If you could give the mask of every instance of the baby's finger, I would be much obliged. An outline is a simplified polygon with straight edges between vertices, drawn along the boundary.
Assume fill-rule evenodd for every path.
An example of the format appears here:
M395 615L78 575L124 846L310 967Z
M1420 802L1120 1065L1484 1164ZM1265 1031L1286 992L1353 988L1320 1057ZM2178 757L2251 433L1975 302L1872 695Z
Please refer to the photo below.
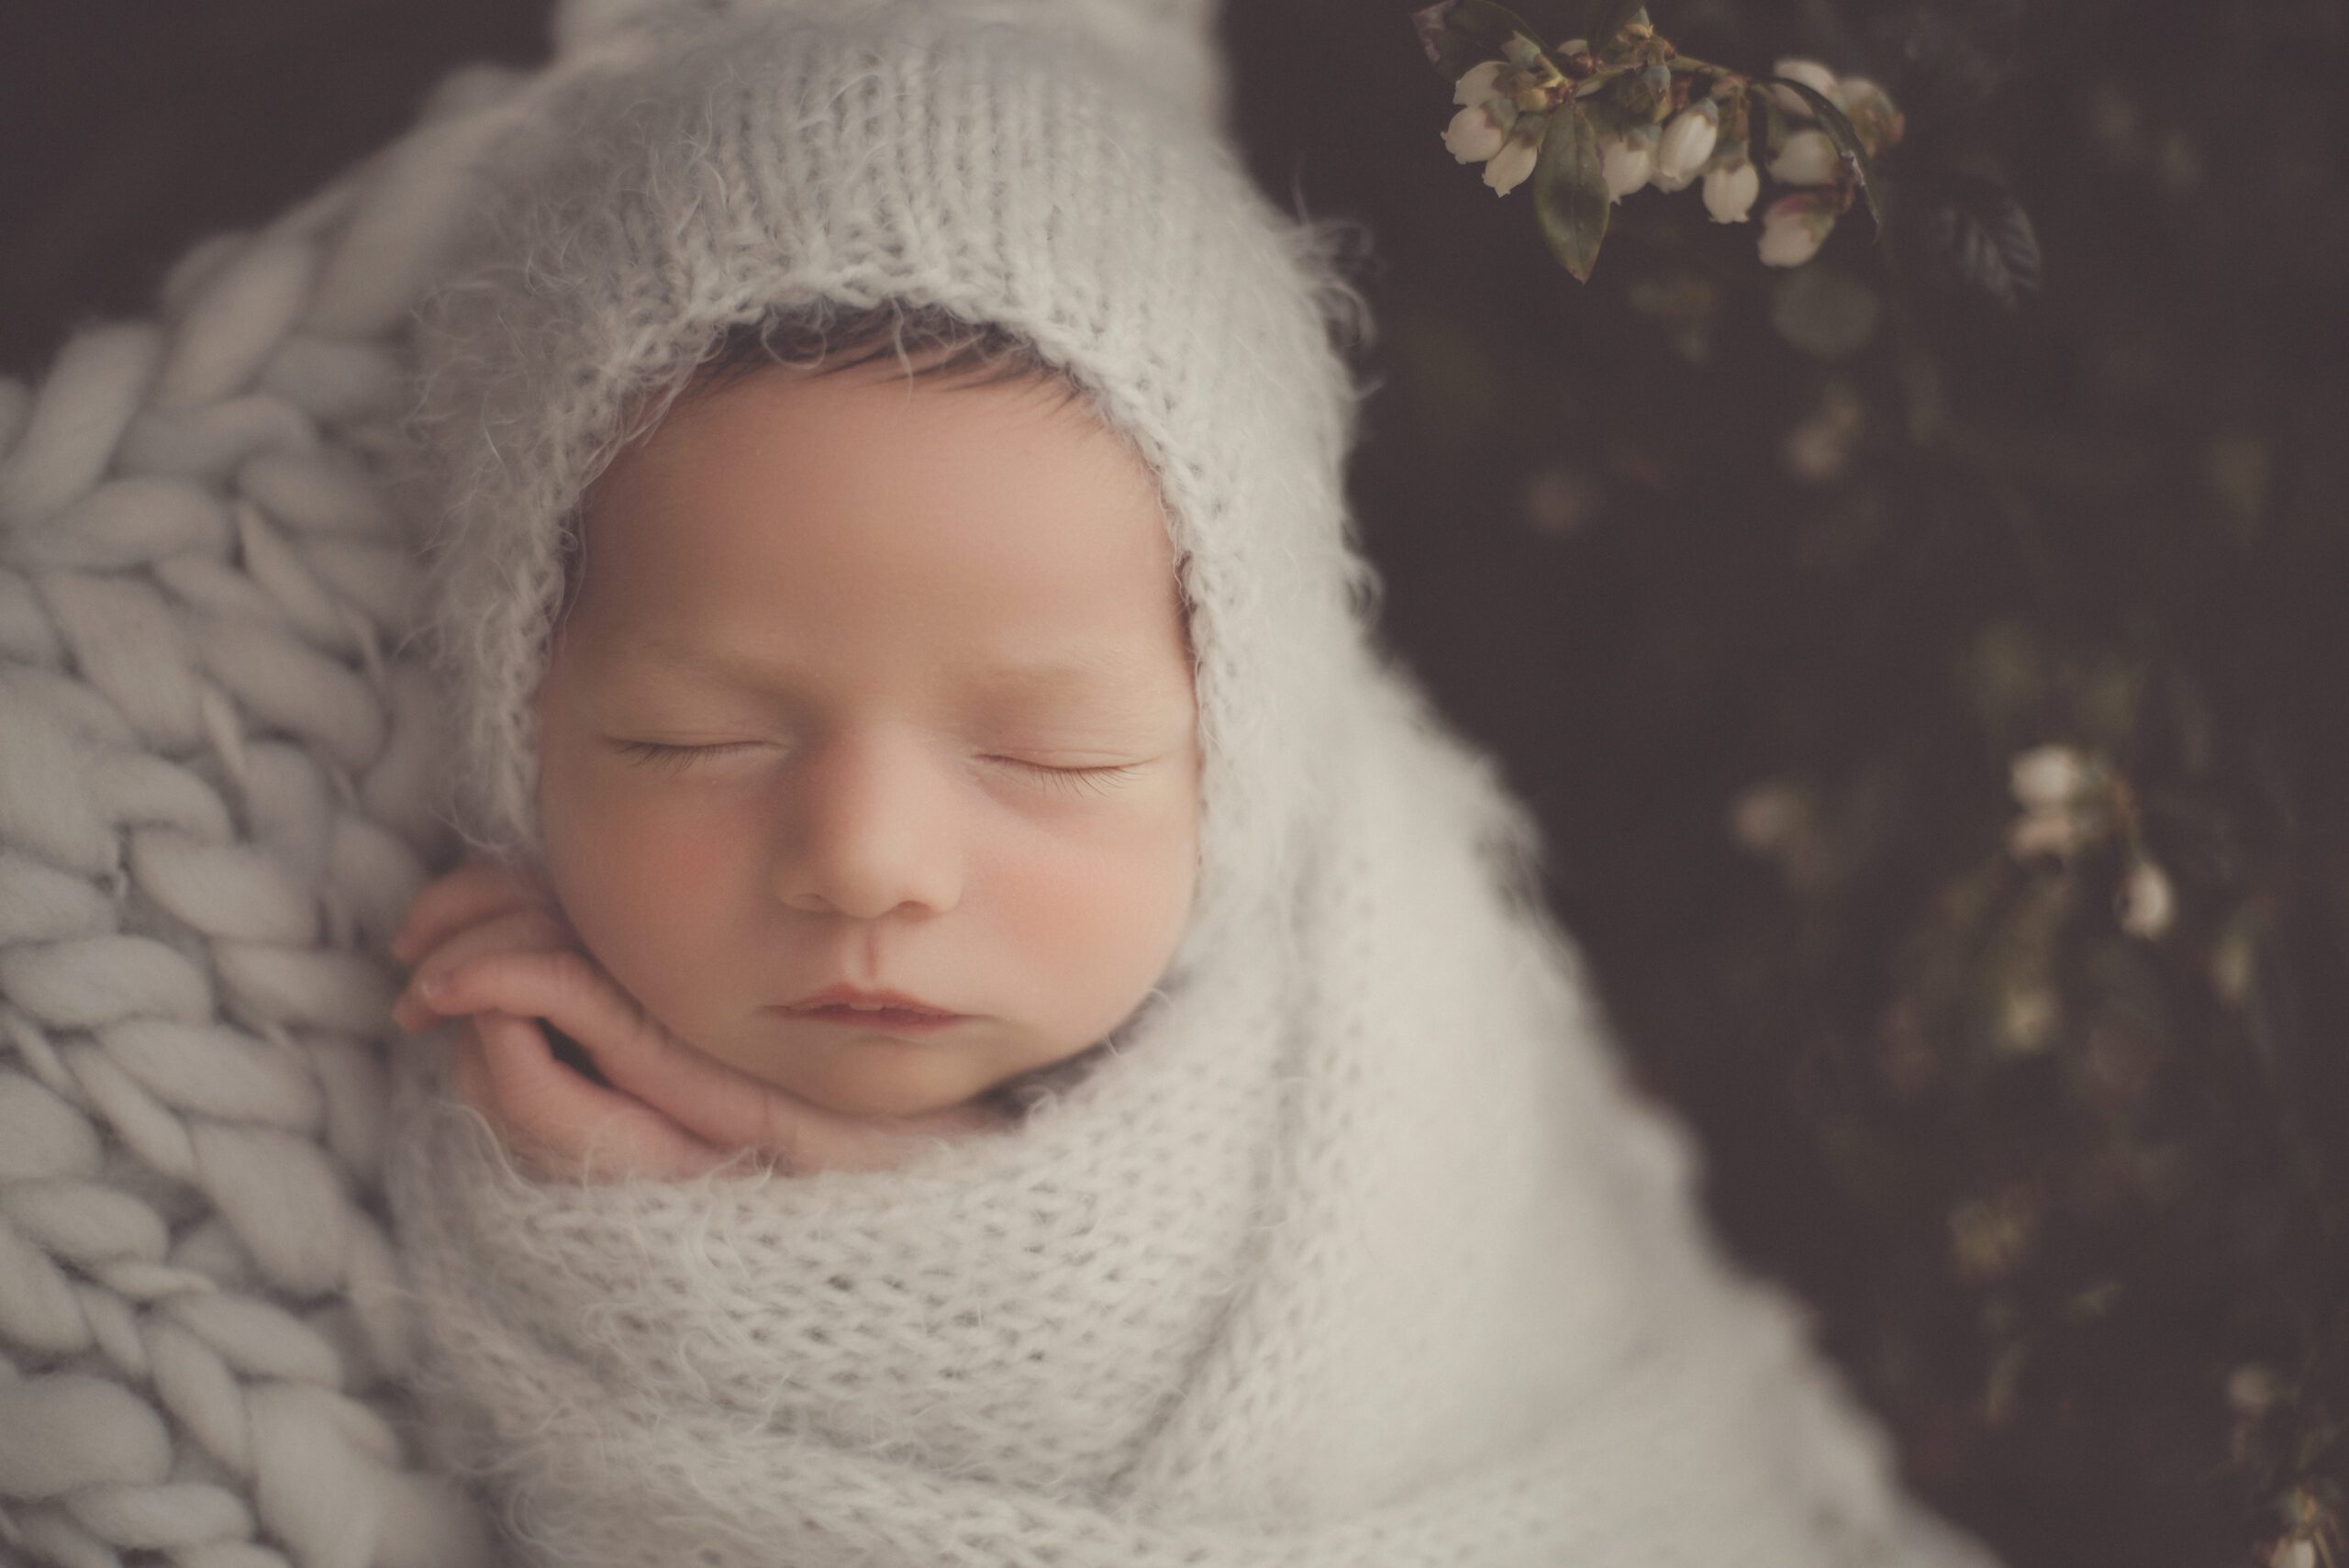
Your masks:
M436 989L441 978L458 967L489 954L503 951L547 951L572 947L573 941L567 928L550 912L525 906L496 915L455 933L424 953L390 1012L394 1023L411 1032L420 1032L435 1024L438 1015L424 1000L427 991Z
M708 1144L722 1148L763 1147L773 1120L762 1100L780 1091L675 1041L583 952L568 948L559 951L495 953L473 960L442 974L429 993L418 993L423 1006L441 1014L496 1011L545 1019L577 1040L612 1087L654 1108Z
M511 908L526 906L551 907L551 895L535 876L519 869L473 859L428 884L416 895L388 948L392 956L405 964L428 952L455 931Z
M502 950L451 967L415 988L421 1006L434 1014L499 1012L544 1020L572 1037L615 1088L662 1111L696 1135L732 1149L754 1140L760 1123L754 1106L757 1081L676 1042L578 948L528 953Z
M923 1140L961 1136L999 1125L999 1115L964 1106L907 1118L862 1117L829 1111L678 1043L582 953L569 950L544 953L501 953L475 961L449 974L426 1002L443 1012L495 1010L547 1020L576 1040L615 1090L657 1113L707 1147L721 1150L757 1149L777 1154L791 1170L878 1169L897 1164Z
M645 1105L594 1083L556 1060L543 1029L530 1019L491 1011L473 1019L485 1088L513 1144L548 1173L677 1178L702 1173L723 1162L725 1156Z

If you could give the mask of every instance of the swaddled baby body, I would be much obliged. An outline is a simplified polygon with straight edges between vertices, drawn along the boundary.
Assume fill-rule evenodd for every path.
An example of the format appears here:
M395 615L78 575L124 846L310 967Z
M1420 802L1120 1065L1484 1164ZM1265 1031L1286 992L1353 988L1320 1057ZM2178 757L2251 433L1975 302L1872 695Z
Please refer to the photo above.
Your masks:
M773 350L777 324L730 338L647 435L626 447L587 492L579 550L536 704L544 874L473 862L423 891L394 948L415 973L395 1015L410 1029L454 1018L452 1084L538 1170L685 1175L746 1151L791 1172L887 1164L922 1139L981 1131L1016 1115L1015 1089L1099 1042L1143 1000L1177 948L1195 888L1199 751L1187 630L1165 517L1152 474L1065 379L943 313L887 310L832 325L826 361ZM841 987L908 1005L859 1013Z
M518 1560L552 1568L1547 1568L1614 1562L1753 1568L1977 1568L1983 1559L1899 1496L1881 1435L1846 1403L1787 1301L1725 1267L1700 1223L1686 1139L1628 1089L1571 946L1546 918L1531 817L1385 651L1342 492L1358 391L1340 347L1357 302L1321 237L1265 204L1213 121L1212 6L1200 0L585 0L564 10L582 30L646 21L651 46L548 106L418 323L424 428L433 457L431 629L453 717L456 819L484 857L419 896L399 949L418 968L401 1020L458 1020L451 1074L405 1077L384 1178L423 1345L417 1382L439 1454L491 1497ZM828 1009L841 985L960 1015L945 1023ZM886 350L920 321L912 360L937 372L907 380Z

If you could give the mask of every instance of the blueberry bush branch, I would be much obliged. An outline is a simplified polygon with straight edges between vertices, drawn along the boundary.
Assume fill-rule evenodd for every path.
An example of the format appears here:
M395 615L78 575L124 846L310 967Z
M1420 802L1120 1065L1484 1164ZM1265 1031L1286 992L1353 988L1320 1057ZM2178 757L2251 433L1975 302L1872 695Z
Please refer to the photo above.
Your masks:
M1532 178L1538 221L1559 261L1580 281L1589 280L1614 205L1642 187L1675 192L1696 185L1714 222L1748 222L1765 172L1782 193L1764 210L1757 250L1765 265L1797 267L1815 255L1841 216L1864 201L1881 233L1887 211L1874 161L1903 135L1903 117L1883 89L1862 76L1837 77L1815 61L1784 58L1765 79L1684 53L1654 28L1643 6L1604 0L1593 9L1588 35L1546 45L1531 23L1492 0L1442 0L1413 14L1414 26L1431 61L1453 84L1456 110L1443 140L1459 162L1482 162L1485 183L1502 195Z

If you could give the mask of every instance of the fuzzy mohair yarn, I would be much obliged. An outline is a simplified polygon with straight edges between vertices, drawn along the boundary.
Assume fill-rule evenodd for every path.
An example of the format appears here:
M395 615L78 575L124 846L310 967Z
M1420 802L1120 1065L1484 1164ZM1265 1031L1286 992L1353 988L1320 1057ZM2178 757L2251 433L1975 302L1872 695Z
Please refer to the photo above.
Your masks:
M1882 1440L1808 1349L1798 1312L1723 1266L1696 1217L1686 1139L1626 1090L1571 948L1541 911L1531 819L1378 647L1374 579L1351 537L1341 489L1354 392L1330 330L1347 296L1313 232L1269 208L1192 95L1168 93L1089 9L877 2L648 13L656 46L617 76L583 81L505 153L497 197L424 316L425 418L440 475L433 612L461 730L460 815L476 844L524 861L536 855L529 704L560 600L566 524L586 484L729 330L770 312L907 301L1013 330L1074 382L1158 477L1193 636L1205 759L1201 890L1185 947L1164 982L1086 1067L1005 1132L934 1144L897 1169L592 1185L526 1177L427 1070L406 1075L386 1184L419 1309L419 1370L441 1461L490 1498L517 1560L562 1567L1218 1568L1239 1564L1499 1568L1587 1562L1979 1568L1979 1551L1899 1496Z
M1122 29L1078 25L1117 8L870 2L847 6L751 6L719 13L651 11L657 50L626 76L584 82L500 154L499 195L423 315L419 417L434 516L433 619L459 732L454 816L479 850L528 863L538 856L531 696L547 657L576 506L596 474L629 436L651 426L727 330L772 312L914 302L1013 330L1068 374L1159 477L1191 613L1208 773L1201 904L1211 912L1263 899L1286 872L1294 837L1278 776L1317 765L1316 706L1370 577L1346 533L1341 468L1354 400L1330 325L1356 303L1326 258L1326 236L1273 213L1190 92L1172 92Z

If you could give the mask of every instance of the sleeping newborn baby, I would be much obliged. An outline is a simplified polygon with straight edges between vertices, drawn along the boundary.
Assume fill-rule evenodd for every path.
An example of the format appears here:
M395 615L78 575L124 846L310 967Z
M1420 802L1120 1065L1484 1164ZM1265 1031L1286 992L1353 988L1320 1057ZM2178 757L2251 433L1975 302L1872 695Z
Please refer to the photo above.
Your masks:
M796 1171L888 1162L911 1140L997 1126L1052 1068L1083 1053L1132 1013L1172 960L1189 912L1196 871L1198 746L1186 629L1166 526L1150 471L1089 410L1066 377L934 310L912 320L895 310L830 326L830 352L802 366L768 328L723 345L647 437L625 449L588 491L571 587L535 702L544 876L476 862L425 890L394 947L416 972L395 1016L409 1027L457 1016L453 1085L538 1168L683 1174L748 1149Z
M478 217L417 318L432 640L453 727L451 807L475 857L417 898L398 949L415 966L385 1186L420 1333L415 1379L435 1458L488 1501L514 1562L572 1568L1550 1568L1586 1563L1981 1568L1980 1551L1903 1498L1883 1439L1811 1351L1797 1307L1724 1264L1699 1220L1686 1137L1628 1090L1573 949L1542 906L1539 834L1488 759L1460 740L1380 644L1376 583L1342 498L1357 392L1338 345L1358 308L1319 236L1265 204L1218 130L1209 15L1198 0L597 0L563 8L571 31L628 42L496 150Z

